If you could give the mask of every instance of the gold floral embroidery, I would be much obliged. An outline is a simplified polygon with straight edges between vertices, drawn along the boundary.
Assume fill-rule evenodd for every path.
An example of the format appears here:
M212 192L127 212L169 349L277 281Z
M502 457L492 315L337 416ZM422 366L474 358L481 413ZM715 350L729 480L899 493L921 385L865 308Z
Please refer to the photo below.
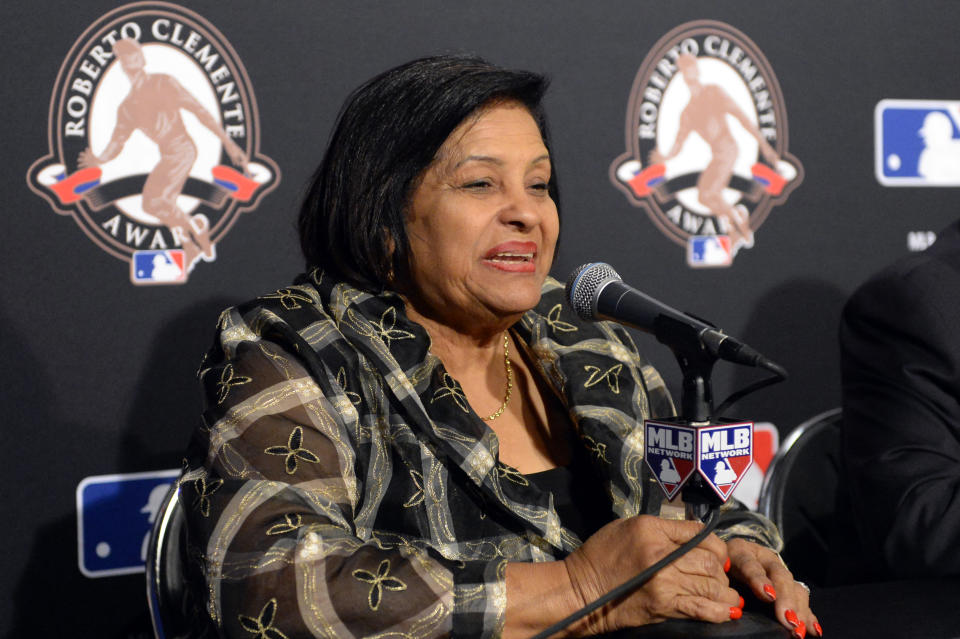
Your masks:
M304 302L308 305L312 304L313 300L308 296L300 292L286 288L279 290L275 293L262 296L260 299L276 299L280 300L282 306L287 310L294 310L302 308L300 302Z
M373 325L378 329L378 333L380 337L386 344L389 349L391 345L392 340L413 339L414 337L413 333L400 329L394 328L396 324L396 307L390 306L382 314L379 322Z
M271 526L266 533L268 535L279 535L294 531L301 527L303 525L302 516L299 514L286 514L284 517L284 521Z
M346 375L344 367L341 367L337 373L336 380L338 385L343 389L345 394L353 405L359 405L361 401L361 397L358 393L347 390Z
M274 446L267 448L264 452L271 455L285 456L285 465L286 473L290 475L295 474L298 469L298 459L310 463L319 463L319 457L307 449L301 447L303 439L303 432L302 427L296 426L289 436L287 446Z
M603 372L598 366L587 365L583 368L590 373L590 377L584 384L584 388L589 388L600 383L601 381L605 381L610 389L616 394L620 394L619 383L619 374L624 364L618 364Z
M276 614L277 606L277 602L276 598L271 598L264 606L261 610L257 618L250 617L245 615L238 615L239 624L249 633L255 635L255 639L288 639L285 634L273 626L273 622Z
M516 469L501 462L497 467L497 473L500 478L504 478L514 483L524 486L528 486L529 484L528 480Z
M578 330L577 327L572 324L559 320L562 308L562 304L558 303L549 311L545 318L546 323L557 332L574 332Z
M249 383L253 380L249 377L237 375L235 373L232 364L226 364L221 373L220 381L217 383L218 401L218 405L223 403L229 395L231 388Z
M389 576L390 566L390 560L386 559L379 564L376 575L364 569L353 570L352 574L356 579L372 585L368 594L368 605L372 611L377 611L382 600L384 589L395 591L404 591L407 587L405 583L394 577Z
M223 483L223 479L217 479L207 483L206 478L202 477L194 481L197 496L194 501L193 507L198 508L204 517L209 517L210 513L211 503L209 497L219 489Z
M446 397L452 397L454 401L460 408L465 413L469 412L468 404L465 395L455 380L446 372L442 375L443 386L435 391L431 400L431 404L438 399Z
M606 451L607 445L601 442L597 442L592 438L588 436L583 436L583 439L586 450L594 454L598 460L601 460L608 464L610 463L606 456Z
M425 495L423 485L423 474L414 470L409 470L410 477L413 482L416 489L413 494L403 505L404 508L410 508L415 507L423 503L425 499Z

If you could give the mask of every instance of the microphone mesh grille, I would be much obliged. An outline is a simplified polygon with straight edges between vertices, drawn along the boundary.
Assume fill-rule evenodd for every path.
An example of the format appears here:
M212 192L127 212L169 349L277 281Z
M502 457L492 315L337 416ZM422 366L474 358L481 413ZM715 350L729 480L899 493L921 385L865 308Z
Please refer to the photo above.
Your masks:
M621 280L620 276L610 265L601 262L582 265L571 274L566 283L565 291L568 299L573 309L583 320L595 320L595 299L601 285L611 280Z

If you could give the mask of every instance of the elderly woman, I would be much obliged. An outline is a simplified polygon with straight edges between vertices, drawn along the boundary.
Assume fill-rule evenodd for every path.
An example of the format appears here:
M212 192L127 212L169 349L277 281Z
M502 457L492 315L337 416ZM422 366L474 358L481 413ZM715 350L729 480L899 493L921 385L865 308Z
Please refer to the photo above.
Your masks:
M373 78L349 97L301 212L299 228L309 271L293 285L222 313L216 342L199 371L207 404L181 485L187 515L193 587L212 634L233 637L338 637L531 636L618 585L696 535L702 524L656 518L664 495L643 466L642 419L674 414L668 392L622 328L608 323L583 324L562 302L562 287L548 276L559 233L556 181L541 100L547 82L533 73L507 71L473 58L439 57L414 61ZM578 637L679 617L719 622L740 616L743 601L729 583L727 571L765 601L775 601L776 616L798 636L820 631L803 590L773 552L780 540L768 522L747 514L666 568L636 592L575 623L567 632Z

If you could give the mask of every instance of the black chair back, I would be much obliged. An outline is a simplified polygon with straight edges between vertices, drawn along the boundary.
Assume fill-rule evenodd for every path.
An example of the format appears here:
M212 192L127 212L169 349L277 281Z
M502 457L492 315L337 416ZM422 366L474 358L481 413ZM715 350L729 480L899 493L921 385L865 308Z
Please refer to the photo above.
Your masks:
M769 468L761 489L758 510L769 518L779 527L785 543L782 556L798 579L816 585L825 585L828 576L830 543L835 527L836 499L839 482L839 469L841 409L835 408L815 416L797 427L784 439Z

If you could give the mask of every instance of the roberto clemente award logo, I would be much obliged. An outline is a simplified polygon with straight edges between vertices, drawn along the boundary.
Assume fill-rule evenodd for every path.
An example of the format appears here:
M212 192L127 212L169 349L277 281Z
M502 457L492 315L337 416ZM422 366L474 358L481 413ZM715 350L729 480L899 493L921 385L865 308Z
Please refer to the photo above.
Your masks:
M141 2L121 7L102 16L79 37L62 65L51 100L48 131L49 153L31 166L26 180L33 191L47 200L56 213L72 217L88 237L108 253L128 263L131 281L136 284L183 283L198 263L215 261L217 244L233 226L241 212L255 209L262 197L275 188L281 176L274 162L259 152L259 117L253 92L243 64L220 32L202 17L179 6L161 2Z
M730 25L713 21L699 21L681 25L660 39L642 63L631 92L626 125L626 152L614 161L610 170L611 179L635 206L643 207L666 236L685 248L690 267L730 267L737 252L754 247L756 233L774 205L782 204L803 178L802 164L788 152L787 115L779 84L767 60L752 41Z

